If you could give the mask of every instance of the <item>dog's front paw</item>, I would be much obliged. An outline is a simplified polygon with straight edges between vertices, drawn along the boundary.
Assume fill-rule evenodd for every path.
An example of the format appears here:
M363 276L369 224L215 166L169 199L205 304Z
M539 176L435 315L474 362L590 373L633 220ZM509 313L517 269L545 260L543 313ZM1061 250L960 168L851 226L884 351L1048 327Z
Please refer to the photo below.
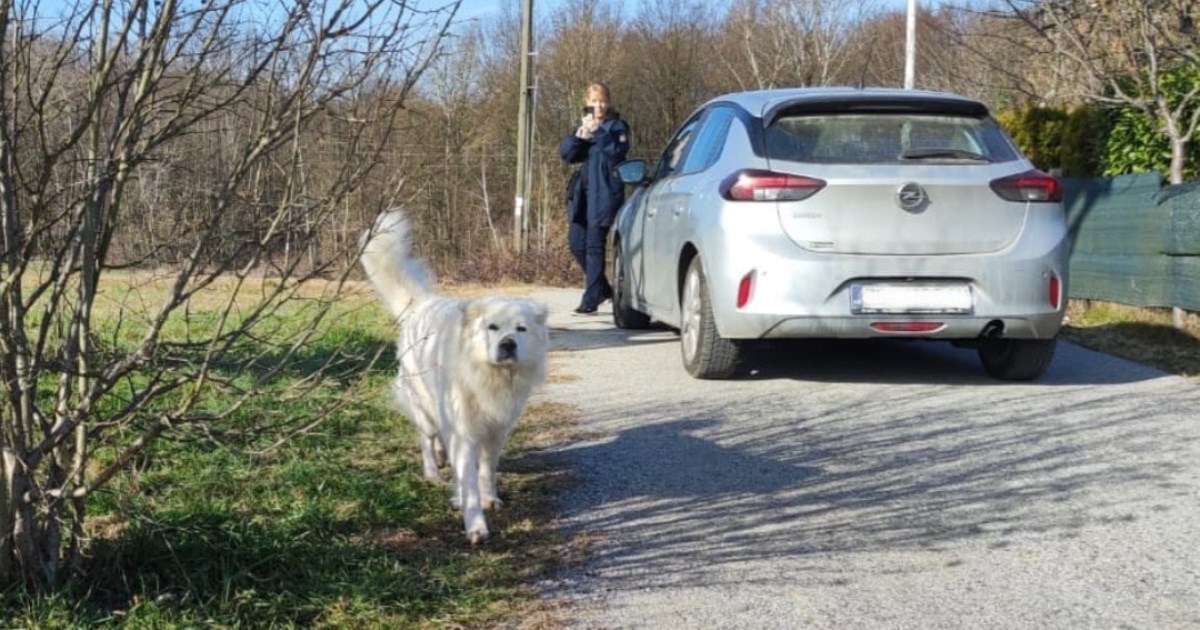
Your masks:
M478 544L489 538L490 534L487 522L482 511L475 507L470 507L464 514L463 525L468 539L472 545Z
M487 540L490 536L489 530L485 527L472 529L473 530L467 532L467 538L472 545L477 545Z
M453 509L457 510L461 510L463 503L461 495L456 492L452 495L450 499L450 503Z
M491 496L486 496L482 498L482 507L486 510L498 509L503 507L504 503L497 495L493 495Z

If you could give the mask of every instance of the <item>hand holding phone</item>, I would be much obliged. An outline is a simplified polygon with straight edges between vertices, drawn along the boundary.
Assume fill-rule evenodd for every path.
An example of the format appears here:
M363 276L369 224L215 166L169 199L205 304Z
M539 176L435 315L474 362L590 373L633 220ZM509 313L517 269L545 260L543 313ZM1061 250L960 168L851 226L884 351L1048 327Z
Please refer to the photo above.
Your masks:
M586 106L584 109L584 115L580 122L581 127L590 134L596 131L600 125L600 121L595 118L595 111L593 106Z

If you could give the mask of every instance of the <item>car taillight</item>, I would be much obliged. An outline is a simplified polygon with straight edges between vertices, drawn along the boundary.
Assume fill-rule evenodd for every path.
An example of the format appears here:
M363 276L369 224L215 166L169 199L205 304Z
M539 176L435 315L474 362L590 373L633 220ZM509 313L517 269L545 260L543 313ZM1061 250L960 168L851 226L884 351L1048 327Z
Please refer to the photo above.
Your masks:
M1028 202L1060 202L1062 198L1062 189L1058 179L1038 170L1032 170L1026 172L992 181L989 185L995 193L1007 201Z
M1061 300L1061 282L1057 274L1051 273L1048 282L1048 300L1052 308L1058 310Z
M723 181L720 187L720 194L726 199L734 201L794 201L806 199L824 187L825 182L818 179L795 175L759 170L742 170L732 174Z

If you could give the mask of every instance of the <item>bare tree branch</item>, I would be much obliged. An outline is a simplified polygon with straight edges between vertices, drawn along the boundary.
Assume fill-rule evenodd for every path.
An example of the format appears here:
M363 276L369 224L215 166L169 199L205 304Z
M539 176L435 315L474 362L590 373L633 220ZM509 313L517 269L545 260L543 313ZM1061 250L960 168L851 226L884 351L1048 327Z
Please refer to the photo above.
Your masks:
M357 232L358 225L345 225L347 204L369 185L389 146L406 99L442 50L458 2L427 11L395 0L303 0L290 4L237 0L194 3L183 0L96 0L47 9L36 3L0 3L0 217L4 243L0 256L0 413L0 582L55 583L63 568L79 567L86 496L107 484L159 436L193 425L213 431L282 378L295 393L319 390L344 347L294 378L290 372L320 331L354 262L357 240L342 238L338 247L318 247L328 234ZM314 427L315 418L296 418L292 423L257 425L285 437ZM152 263L169 274L128 271L130 263ZM369 209L392 203L395 192L383 188Z

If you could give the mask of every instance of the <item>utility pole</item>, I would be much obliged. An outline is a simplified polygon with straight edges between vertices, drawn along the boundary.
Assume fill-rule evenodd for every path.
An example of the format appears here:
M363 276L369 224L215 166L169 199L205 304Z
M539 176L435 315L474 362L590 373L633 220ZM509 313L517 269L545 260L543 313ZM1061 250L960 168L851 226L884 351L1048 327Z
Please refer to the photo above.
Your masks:
M905 66L904 75L904 89L910 90L914 88L916 44L916 22L917 4L916 0L908 0L907 7L906 32Z
M530 192L532 185L532 162L531 158L533 123L533 94L534 88L531 84L533 25L533 0L522 0L521 18L520 67L520 95L518 115L517 164L514 211L514 244L516 251L523 252L527 250L530 202Z

